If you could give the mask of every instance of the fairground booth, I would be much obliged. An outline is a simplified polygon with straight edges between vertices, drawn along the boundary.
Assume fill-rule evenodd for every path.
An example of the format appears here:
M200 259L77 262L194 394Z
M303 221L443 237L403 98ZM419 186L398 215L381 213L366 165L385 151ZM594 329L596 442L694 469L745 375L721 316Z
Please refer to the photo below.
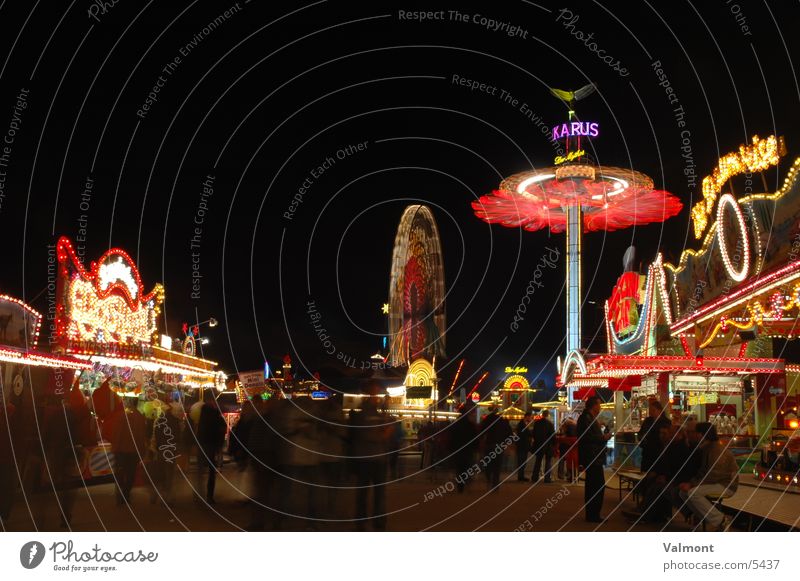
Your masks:
M789 169L783 185L776 193L756 193L767 189L763 172L776 167L786 150L782 139L776 136L758 139L721 158L713 173L702 181L703 197L691 210L695 248L683 251L676 265L664 262L660 253L643 274L637 270L632 248L624 257L624 269L605 306L607 354L591 354L578 349L569 353L560 368L559 380L578 402L597 392L613 397L616 458L618 462L636 464L635 435L647 413L648 402L654 398L663 403L675 422L690 419L714 422L722 438L759 477L797 486L798 458L794 438L798 424L798 367L785 359L800 331L797 318L800 313L800 207L799 158Z
M61 413L60 402L69 396L70 388L77 372L86 370L91 366L88 362L72 356L48 353L46 342L40 346L40 334L44 317L37 311L17 298L0 294L0 404L0 430L7 431L17 463L18 477L22 480L30 457L42 453L41 439L53 411Z
M224 389L224 374L216 370L217 363L195 356L197 329L188 327L178 349L172 349L172 339L158 333L158 318L164 298L164 288L158 283L148 292L132 259L124 250L112 248L85 269L70 240L62 236L56 246L58 272L56 292L55 335L52 348L54 354L80 362L79 388L82 394L88 397L97 441L97 464L102 472L108 470L107 453L108 441L116 414L121 408L122 398L138 398L140 409L152 419L172 402L180 402L188 395L190 399L197 399L202 388Z

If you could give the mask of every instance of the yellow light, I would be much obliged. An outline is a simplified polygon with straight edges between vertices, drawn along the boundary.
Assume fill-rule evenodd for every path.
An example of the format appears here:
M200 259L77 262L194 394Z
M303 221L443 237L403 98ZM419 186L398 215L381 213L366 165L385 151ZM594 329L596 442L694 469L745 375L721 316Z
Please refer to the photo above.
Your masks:
M797 419L793 419L789 421L789 425L790 429L797 429L800 425L800 421L799 423Z
M785 154L785 145L782 137L771 136L762 140L756 134L752 140L752 144L748 146L743 145L739 147L739 151L730 153L720 158L717 166L710 176L705 177L702 182L703 199L698 202L691 210L694 233L697 239L701 238L708 223L708 217L712 211L718 195L725 184L730 178L738 174L762 171L778 164L780 157Z
M389 314L389 305L388 303L384 303L381 308L382 314Z

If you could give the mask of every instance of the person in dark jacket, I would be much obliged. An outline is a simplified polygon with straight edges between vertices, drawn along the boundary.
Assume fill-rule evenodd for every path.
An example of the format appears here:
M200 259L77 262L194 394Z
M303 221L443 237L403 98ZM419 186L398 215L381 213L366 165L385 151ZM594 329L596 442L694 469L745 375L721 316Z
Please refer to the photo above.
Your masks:
M605 463L606 453L606 442L612 436L603 433L597 421L601 406L599 397L593 396L586 401L585 408L577 423L579 462L585 471L585 492L584 496L585 512L585 521L592 523L599 523L603 521L601 513L604 496L605 481L603 468Z
M639 446L642 450L641 471L644 473L648 472L663 450L663 445L659 436L661 428L670 428L671 422L664 412L662 404L657 400L653 399L648 402L648 416L643 422L638 433Z
M543 459L545 460L544 475L544 482L548 483L552 482L551 474L552 462L555 440L555 429L553 423L549 420L549 410L543 410L541 414L541 418L535 421L533 427L533 447L536 458L533 473L531 479L532 484L538 482Z
M137 409L139 399L131 398L125 398L125 410L121 412L114 426L112 437L112 449L114 456L114 473L117 484L117 504L130 503L130 493L134 483L137 468L140 461L145 457L147 446L146 422L144 417Z
M457 487L459 494L464 492L466 483L469 479L469 469L473 465L475 452L478 446L477 428L471 418L471 411L475 408L465 405L461 410L461 414L449 429L451 436L450 442L456 476Z
M199 450L198 459L203 467L207 468L208 472L206 491L206 500L210 505L215 503L214 496L217 468L217 458L224 444L227 427L226 422L212 393L208 391L205 398L205 403L201 410L197 428L197 435Z
M516 429L516 433L519 438L516 443L517 469L517 477L518 481L529 481L525 476L525 472L529 454L531 450L531 412L526 412L521 420L517 424Z
M739 468L735 458L727 446L720 443L716 428L708 422L697 423L696 431L700 436L700 442L698 446L700 458L698 472L690 481L679 484L680 496L699 521L705 521L714 530L720 532L727 529L725 518L709 497L731 497L738 488L738 476Z
M499 492L499 482L506 441L514 435L507 419L501 416L497 409L493 409L490 414L485 417L481 424L480 430L483 440L483 451L487 458L485 472L490 491Z
M373 396L363 398L360 411L350 414L350 438L352 445L352 453L356 462L357 478L355 521L358 530L364 530L370 520L373 524L374 530L383 532L386 528L386 493L387 459L390 435L393 429L387 415L379 411L377 398ZM373 510L370 518L367 508L370 489L373 494ZM377 393L378 386L371 384L368 388L368 393L373 394Z
M155 503L160 498L165 504L170 504L174 501L173 488L176 462L180 454L180 447L182 440L182 409L176 406L167 408L156 418L153 424L153 437L155 448L153 464L153 476L154 486L151 493L151 503Z

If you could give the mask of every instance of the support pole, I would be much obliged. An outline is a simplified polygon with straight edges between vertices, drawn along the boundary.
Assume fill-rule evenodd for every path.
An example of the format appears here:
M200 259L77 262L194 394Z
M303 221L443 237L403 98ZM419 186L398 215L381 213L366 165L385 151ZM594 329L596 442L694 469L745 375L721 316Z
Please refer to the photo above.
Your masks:
M581 303L582 299L581 284L581 250L582 228L582 211L580 206L568 206L567 211L567 275L566 279L567 291L567 323L566 346L567 354L573 350L579 350L581 346Z

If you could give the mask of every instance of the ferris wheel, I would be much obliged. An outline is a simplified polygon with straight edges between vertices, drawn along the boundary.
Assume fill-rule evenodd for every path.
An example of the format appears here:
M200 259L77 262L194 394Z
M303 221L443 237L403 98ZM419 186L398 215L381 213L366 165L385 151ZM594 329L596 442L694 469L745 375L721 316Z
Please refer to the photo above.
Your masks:
M405 209L396 234L393 253L389 293L389 328L390 346L389 359L392 366L404 366L421 357L431 358L445 355L445 291L442 254L438 229L430 208L422 205L411 205Z

